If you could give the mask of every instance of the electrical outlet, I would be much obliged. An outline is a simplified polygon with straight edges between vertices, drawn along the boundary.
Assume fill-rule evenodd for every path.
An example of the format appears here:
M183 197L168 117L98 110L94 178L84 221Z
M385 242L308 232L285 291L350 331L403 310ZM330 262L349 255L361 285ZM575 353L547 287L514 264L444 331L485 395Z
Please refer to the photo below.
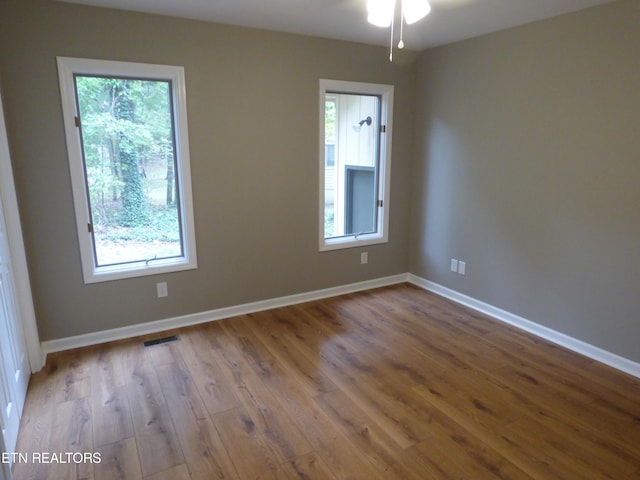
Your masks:
M157 297L159 298L168 297L168 287L166 282L156 283L157 293Z
M361 264L367 264L368 262L368 252L362 252L361 255L361 259L360 257Z
M466 273L466 262L462 261L459 261L458 264L458 273L462 275L465 275Z
M453 272L457 272L458 270L458 260L452 258L450 264L450 270Z

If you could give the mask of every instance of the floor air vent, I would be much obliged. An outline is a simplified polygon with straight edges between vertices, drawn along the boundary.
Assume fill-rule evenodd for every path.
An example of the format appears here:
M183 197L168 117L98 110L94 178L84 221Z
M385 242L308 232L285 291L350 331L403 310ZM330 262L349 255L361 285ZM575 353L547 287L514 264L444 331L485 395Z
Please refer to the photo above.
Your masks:
M178 340L178 337L175 335L171 335L173 336L169 336L152 340L146 341L144 343L144 347L148 347L161 344L173 342Z

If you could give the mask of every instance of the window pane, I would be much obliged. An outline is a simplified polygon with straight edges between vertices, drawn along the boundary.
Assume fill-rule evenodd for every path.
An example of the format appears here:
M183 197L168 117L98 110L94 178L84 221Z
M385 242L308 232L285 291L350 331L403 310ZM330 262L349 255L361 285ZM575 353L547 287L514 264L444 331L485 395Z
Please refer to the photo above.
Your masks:
M176 175L175 143L172 118L171 83L166 81L75 75L75 83L80 119L82 143L96 266L103 266L183 256L182 237Z
M378 186L379 142L378 127L379 123L380 99L377 95L366 95L339 93L325 93L325 149L324 202L325 208L324 239L351 235L373 233L377 231L377 208Z

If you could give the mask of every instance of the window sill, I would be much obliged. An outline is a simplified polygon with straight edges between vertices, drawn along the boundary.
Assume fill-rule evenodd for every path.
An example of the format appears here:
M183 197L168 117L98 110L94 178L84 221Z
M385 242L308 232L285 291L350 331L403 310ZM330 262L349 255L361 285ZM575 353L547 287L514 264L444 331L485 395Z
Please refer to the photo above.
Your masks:
M351 248L359 247L384 243L388 243L388 239L384 236L380 234L364 234L366 235L349 236L326 239L321 240L319 251L328 251Z
M89 271L85 271L85 284L97 283L102 282L153 275L195 269L197 268L197 263L188 261L183 257L178 259L173 259L157 260L149 262L138 262L126 265L121 265L93 268Z

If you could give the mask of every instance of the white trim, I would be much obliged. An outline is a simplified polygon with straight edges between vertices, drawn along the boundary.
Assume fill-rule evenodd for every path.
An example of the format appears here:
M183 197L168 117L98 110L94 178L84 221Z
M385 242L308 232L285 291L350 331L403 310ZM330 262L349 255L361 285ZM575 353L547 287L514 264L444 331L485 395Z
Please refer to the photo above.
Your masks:
M531 321L456 291L412 274L408 274L408 281L413 284L480 312L500 321L513 326L576 352L621 371L629 374L640 379L640 364L587 343L560 332Z
M10 463L4 462L0 462L0 480L12 480L12 462L10 457ZM0 435L0 452L5 452L6 450L4 444L4 440L2 435Z
M407 282L407 274L397 275L313 291L228 307L193 314L170 318L108 330L42 342L42 348L45 354L139 336L192 325L214 321L237 316L317 300L395 284Z
M85 283L92 283L193 269L197 268L196 246L192 196L186 101L186 85L184 67L178 66L160 65L66 57L57 57L58 72L69 163L82 268ZM149 262L143 261L106 267L96 266L91 235L87 228L90 221L85 171L80 134L75 124L75 117L79 116L76 102L74 74L116 76L124 76L167 81L171 82L173 105L173 117L177 166L175 174L178 187L183 237L183 255L180 257Z
M11 254L11 262L17 300L17 307L22 323L23 331L32 374L38 371L44 366L45 358L41 349L34 308L25 251L11 161L1 96L0 97L0 190L7 228L7 237Z

